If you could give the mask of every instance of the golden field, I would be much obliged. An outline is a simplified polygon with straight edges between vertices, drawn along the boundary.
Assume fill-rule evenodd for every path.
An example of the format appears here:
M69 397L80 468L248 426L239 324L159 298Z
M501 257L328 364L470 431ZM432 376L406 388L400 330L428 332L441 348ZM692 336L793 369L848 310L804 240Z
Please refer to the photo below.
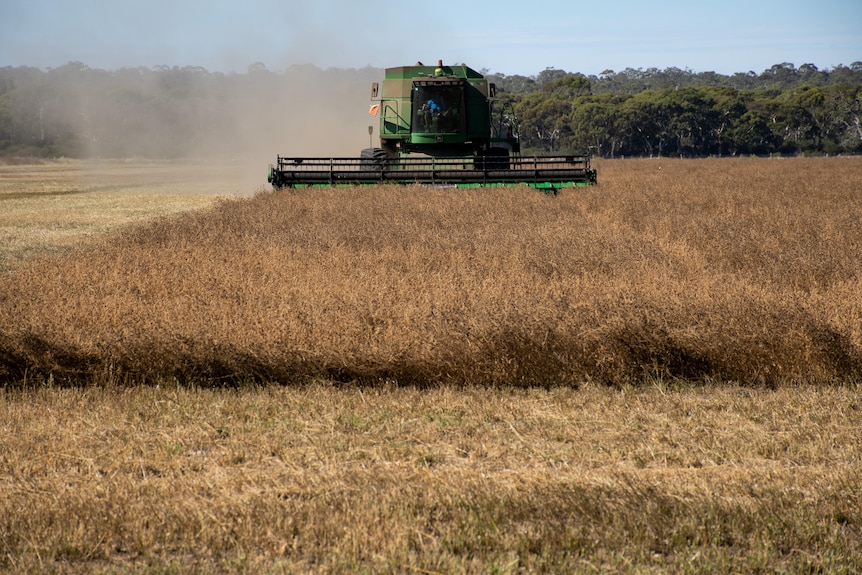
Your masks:
M550 389L531 388L346 386L316 383L304 386L272 386L231 389L149 386L6 389L0 392L0 570L17 573L475 573L858 573L862 567L862 408L858 388L835 387L768 390L728 386L612 389L591 384Z
M630 161L604 163L600 186L548 196L527 189L465 190L381 187L290 191L223 200L214 207L126 228L68 257L37 258L0 277L0 346L4 351L0 372L20 381L27 375L73 381L98 375L112 381L174 379L186 384L248 380L293 383L321 377L340 381L530 385L576 385L586 380L619 384L646 376L729 380L745 384L828 383L857 379L862 367L862 223L862 164L858 158L784 160Z
M597 162L600 186L547 196L529 189L453 190L388 187L257 192L252 198L210 198L85 235L58 255L48 239L36 250L9 249L0 289L0 568L12 572L351 572L388 573L653 572L858 572L862 567L862 399L859 386L862 369L862 158L635 160ZM23 188L16 233L25 238L51 217Z
M7 161L0 160L0 273L38 253L68 251L106 232L131 223L206 206L221 196L252 192L250 174L232 164L219 165L145 161L121 161L87 162L72 160L42 161L34 164L32 160Z

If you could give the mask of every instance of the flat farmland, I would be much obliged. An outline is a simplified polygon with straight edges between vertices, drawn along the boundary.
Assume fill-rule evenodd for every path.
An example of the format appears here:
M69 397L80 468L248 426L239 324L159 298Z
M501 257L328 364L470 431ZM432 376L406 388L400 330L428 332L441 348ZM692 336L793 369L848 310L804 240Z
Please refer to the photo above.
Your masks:
M0 163L0 272L36 253L66 251L109 230L134 222L209 205L220 196L242 194L249 195L264 182L265 166L260 169L260 181L257 186L245 171L233 164L223 164L129 161L63 161Z
M0 285L0 567L13 572L342 572L423 573L622 572L857 572L862 570L862 227L862 158L598 161L599 185L548 196L529 189L453 190L408 187L267 191L256 184L232 185L229 169L210 179L178 177L177 165L114 164L81 183L49 184L57 164L0 167L0 229L6 236Z

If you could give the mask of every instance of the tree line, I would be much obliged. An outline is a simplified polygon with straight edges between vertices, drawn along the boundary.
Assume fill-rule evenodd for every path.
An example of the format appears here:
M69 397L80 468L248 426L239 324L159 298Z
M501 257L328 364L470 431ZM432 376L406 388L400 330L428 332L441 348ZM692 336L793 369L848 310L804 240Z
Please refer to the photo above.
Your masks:
M358 148L363 142L355 135L365 133L369 85L383 77L382 69L319 69L313 66L295 66L276 73L257 62L242 73L211 72L199 67L124 68L107 72L74 62L56 68L0 67L0 155L11 155L173 158L205 154L234 155L257 144L262 148L283 144L287 133L299 148L315 143L322 150L346 144ZM586 152L603 157L660 155L692 157L738 155L862 153L862 62L822 70L813 65L778 64L758 74L753 72L725 75L674 68L610 70L591 76L549 68L532 77L483 72L498 85L498 94L515 112L524 151L553 153Z
M787 63L774 66L758 75L752 73L723 76L713 73L694 73L676 69L607 71L598 76L587 76L549 69L533 79L500 76L495 79L509 99L521 123L520 132L524 149L541 152L587 151L602 157L637 156L676 156L693 157L739 155L861 153L862 149L862 61L849 67L839 66L832 70L819 70L809 63L799 68Z

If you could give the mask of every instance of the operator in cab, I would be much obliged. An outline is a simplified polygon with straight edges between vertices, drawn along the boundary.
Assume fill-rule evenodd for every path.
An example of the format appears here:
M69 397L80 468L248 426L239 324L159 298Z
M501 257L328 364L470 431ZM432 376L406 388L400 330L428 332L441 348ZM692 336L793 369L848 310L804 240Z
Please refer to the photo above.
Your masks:
M424 116L424 126L427 131L437 132L437 121L438 118L446 115L446 109L441 97L433 94L423 106Z

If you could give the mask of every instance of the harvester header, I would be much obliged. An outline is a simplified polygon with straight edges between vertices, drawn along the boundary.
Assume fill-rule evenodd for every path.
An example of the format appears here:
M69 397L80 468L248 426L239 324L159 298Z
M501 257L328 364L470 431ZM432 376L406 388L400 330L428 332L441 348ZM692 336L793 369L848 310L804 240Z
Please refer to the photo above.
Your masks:
M596 184L596 171L590 168L590 157L585 155L525 156L520 155L519 127L513 112L497 98L496 87L481 74L466 65L444 66L441 60L434 66L417 65L386 68L382 84L372 83L370 114L379 119L380 147L363 149L359 158L294 158L277 156L276 165L270 165L269 181L275 188L317 185L358 185L388 182L405 184L414 183L456 187L495 186L520 184L551 191L564 187Z

